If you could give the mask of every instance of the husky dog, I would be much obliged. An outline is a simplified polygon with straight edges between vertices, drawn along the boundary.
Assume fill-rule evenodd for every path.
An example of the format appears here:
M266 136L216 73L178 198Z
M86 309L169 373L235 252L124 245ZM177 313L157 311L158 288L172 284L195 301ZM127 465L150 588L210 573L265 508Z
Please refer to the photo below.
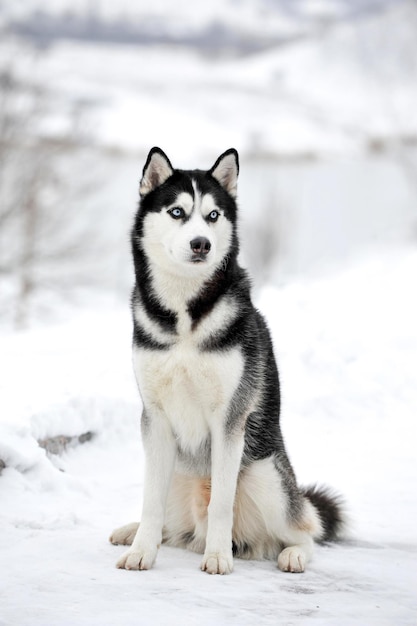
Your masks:
M110 542L132 546L120 557L116 567L134 570L151 569L161 542L203 553L201 569L211 574L229 574L233 567L233 556L255 559L276 559L281 571L302 572L313 551L313 540L325 541L337 538L344 523L340 499L322 488L300 489L285 450L279 422L280 404L279 378L270 335L264 319L252 304L248 276L238 263L237 202L238 153L232 148L222 154L209 171L174 169L163 151L154 147L148 155L140 185L140 203L131 237L136 279L132 299L134 368L144 407L141 424L146 463L142 520L113 531Z

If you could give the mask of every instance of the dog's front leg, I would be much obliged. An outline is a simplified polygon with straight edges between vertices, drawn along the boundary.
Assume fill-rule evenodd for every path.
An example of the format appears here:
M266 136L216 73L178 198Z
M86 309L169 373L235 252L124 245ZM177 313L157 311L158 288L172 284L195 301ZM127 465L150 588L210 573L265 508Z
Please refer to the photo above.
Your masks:
M141 522L130 549L124 553L117 563L117 567L132 570L146 570L152 567L162 540L162 535L167 497L173 471L176 451L175 442L171 429L165 417L144 412L142 419L142 435L145 454L145 473L143 506Z
M236 491L237 479L240 467L244 444L243 435L225 434L222 429L212 431L212 443L211 496L208 508L208 526L205 551L202 563L201 569L211 574L228 574L233 570L232 537L234 499Z

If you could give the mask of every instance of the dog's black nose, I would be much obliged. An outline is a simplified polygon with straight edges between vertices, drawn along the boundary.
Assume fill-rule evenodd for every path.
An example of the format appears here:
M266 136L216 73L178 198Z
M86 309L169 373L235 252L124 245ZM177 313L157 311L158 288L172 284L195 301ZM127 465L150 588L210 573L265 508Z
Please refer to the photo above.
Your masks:
M190 241L190 246L192 250L195 254L206 255L208 254L211 248L211 243L207 238L203 237L198 237Z

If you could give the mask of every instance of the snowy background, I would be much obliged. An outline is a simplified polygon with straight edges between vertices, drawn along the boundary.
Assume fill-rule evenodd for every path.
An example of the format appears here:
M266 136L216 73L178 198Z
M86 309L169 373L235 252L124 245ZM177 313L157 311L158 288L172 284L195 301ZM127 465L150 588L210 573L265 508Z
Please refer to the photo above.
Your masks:
M96 1L0 2L0 529L0 626L219 624L415 625L417 610L416 462L417 362L417 5L414 1L374 0L218 0L209 3ZM255 303L269 319L282 377L283 401L282 425L291 459L301 483L324 482L344 493L351 521L350 535L343 544L318 547L308 570L301 576L280 573L274 563L237 561L230 577L210 577L198 571L200 556L163 546L153 571L137 573L114 569L121 549L106 542L113 527L140 518L143 460L139 431L140 403L130 365L131 325L128 306L132 277L128 238L137 200L138 183L146 154L154 144L164 149L176 167L210 167L221 152L233 145L241 155L240 192L242 259L253 275Z

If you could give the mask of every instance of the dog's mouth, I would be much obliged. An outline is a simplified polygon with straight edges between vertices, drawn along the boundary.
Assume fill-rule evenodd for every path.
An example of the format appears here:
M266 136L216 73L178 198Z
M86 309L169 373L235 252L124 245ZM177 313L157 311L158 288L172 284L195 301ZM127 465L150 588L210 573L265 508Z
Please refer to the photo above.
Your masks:
M196 264L202 263L207 261L207 256L202 253L196 253L198 254L193 254L190 259L191 263Z

